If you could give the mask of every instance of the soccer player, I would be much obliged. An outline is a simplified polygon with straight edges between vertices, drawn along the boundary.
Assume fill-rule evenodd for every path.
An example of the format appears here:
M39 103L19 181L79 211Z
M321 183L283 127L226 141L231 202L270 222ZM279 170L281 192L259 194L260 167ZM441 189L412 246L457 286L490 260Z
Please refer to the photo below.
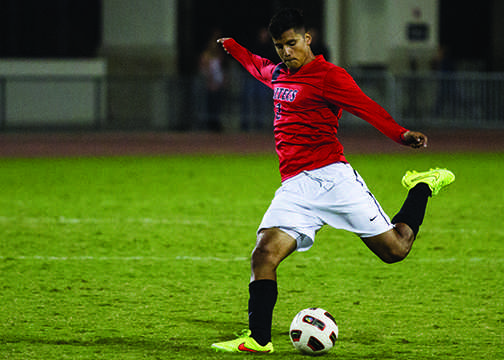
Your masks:
M310 48L311 36L307 33L301 11L293 9L283 9L271 19L269 30L273 43L282 62L277 64L253 54L231 38L222 38L217 41L258 80L272 88L275 109L274 132L282 182L262 220L257 232L257 242L251 256L251 280L249 286L249 329L236 339L212 344L213 349L232 352L274 352L271 338L272 316L277 297L276 269L283 260L294 251L306 251L313 245L315 234L324 224L354 232L384 262L393 263L404 259L410 251L424 217L428 198L438 193L440 189L454 181L455 175L446 169L436 169L424 172L408 171L401 182L409 191L400 211L390 220L367 187L364 181L345 159L342 146L337 137L338 122L343 109L367 121L397 143L416 148L427 147L427 137L422 133L409 130L401 126L379 105L364 94L345 70L326 61L321 55L315 57Z

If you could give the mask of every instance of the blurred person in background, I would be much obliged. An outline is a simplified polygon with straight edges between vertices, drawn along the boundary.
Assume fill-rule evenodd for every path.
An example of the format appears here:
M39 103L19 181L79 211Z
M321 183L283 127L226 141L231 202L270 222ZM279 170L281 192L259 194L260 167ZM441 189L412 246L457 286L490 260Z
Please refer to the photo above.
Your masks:
M267 125L268 121L272 118L273 114L272 109L272 92L270 88L263 83L259 82L246 71L242 71L242 93L240 127L242 131L258 130L262 130L266 128L271 129ZM275 51L270 38L267 27L261 27L258 31L256 41L251 47L255 53L273 62L278 60L278 56Z
M224 87L225 79L224 58L222 52L219 47L215 42L215 38L220 36L220 30L214 30L213 33L200 57L199 66L199 71L203 78L205 86L204 108L205 116L204 125L207 130L218 132L223 130L221 115L224 97Z

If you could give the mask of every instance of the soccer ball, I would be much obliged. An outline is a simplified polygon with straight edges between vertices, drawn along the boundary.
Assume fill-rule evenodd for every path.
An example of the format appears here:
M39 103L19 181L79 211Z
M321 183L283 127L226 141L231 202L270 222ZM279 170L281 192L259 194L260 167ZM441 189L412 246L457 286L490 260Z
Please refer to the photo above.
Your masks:
M291 324L289 333L292 344L298 350L304 353L312 354L312 355L325 353L333 347L338 337L338 326L333 316L325 310L320 308L309 308L301 311L295 316Z

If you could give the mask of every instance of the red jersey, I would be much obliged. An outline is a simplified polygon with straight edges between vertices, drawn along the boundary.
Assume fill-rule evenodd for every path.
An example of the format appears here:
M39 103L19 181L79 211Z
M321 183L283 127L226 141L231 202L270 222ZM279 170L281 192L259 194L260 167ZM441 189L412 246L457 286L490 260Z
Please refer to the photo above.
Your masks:
M316 169L337 162L346 162L342 146L337 137L338 121L345 110L365 120L394 141L404 145L403 134L408 130L398 124L381 106L365 95L352 78L344 69L328 62L320 55L293 73L282 63L277 64L253 54L231 38L224 42L225 49L257 79L273 89L273 97L275 110L274 133L282 181L294 176L303 171Z

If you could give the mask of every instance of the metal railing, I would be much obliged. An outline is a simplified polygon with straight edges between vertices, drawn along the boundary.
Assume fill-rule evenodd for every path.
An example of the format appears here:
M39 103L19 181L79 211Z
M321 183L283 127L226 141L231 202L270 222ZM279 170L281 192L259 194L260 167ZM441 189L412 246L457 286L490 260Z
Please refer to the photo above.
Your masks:
M87 77L52 77L48 76L26 77L0 77L0 129L59 127L87 127L95 129L153 129L176 130L225 130L229 131L270 130L272 125L272 108L271 91L239 69L234 69L228 75L228 81L222 89L213 93L206 89L204 80L196 76L185 77L181 76ZM365 93L380 104L403 125L418 128L417 126L447 128L504 128L504 73L424 73L392 74L387 72L351 71L353 77ZM358 126L362 122L346 112L341 122L349 126Z
M418 124L429 127L450 128L454 127L469 128L504 128L504 73L474 73L470 72L458 73L443 73L429 72L427 73L392 75L388 73L355 73L354 77L364 91L377 101L382 101L382 105L399 121L409 126Z

